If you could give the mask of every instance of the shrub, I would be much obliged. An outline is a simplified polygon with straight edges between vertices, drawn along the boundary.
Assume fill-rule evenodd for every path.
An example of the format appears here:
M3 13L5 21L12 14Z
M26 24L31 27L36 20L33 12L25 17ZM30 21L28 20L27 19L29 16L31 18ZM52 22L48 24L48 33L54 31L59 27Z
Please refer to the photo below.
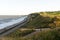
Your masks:
M30 40L60 40L60 29L54 29L52 30L46 31L42 31L32 35L33 36L30 36L26 38L23 39Z

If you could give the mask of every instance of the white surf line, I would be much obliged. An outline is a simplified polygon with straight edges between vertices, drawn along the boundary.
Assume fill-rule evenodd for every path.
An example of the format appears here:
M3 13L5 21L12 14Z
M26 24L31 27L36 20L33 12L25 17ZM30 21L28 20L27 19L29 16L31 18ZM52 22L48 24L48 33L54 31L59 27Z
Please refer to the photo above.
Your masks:
M16 20L12 20L12 21L1 24L0 25L0 29L3 29L7 27L18 23L24 20L27 16L23 16L25 17L22 17Z

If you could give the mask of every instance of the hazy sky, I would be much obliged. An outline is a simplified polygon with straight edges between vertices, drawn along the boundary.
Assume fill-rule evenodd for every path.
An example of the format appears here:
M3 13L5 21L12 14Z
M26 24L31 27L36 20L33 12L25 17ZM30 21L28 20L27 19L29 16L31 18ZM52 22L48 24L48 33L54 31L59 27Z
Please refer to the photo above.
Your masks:
M48 11L60 10L60 0L0 0L0 15L22 15L29 14L33 12Z

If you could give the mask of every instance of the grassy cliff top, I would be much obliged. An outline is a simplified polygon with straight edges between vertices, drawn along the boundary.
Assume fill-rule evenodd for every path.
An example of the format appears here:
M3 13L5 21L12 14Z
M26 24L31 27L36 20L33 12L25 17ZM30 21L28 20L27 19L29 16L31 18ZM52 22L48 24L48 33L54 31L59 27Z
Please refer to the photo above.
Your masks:
M47 11L45 12L39 12L33 13L31 14L36 14L37 13L41 15L46 17L47 16L51 17L58 16L60 17L60 11Z
M53 12L41 12L31 13L30 16L30 20L27 25L28 28L43 28L56 27L60 27L60 11L55 11Z
M54 12L37 12L37 13L32 13L30 14L30 19L29 19L29 22L27 24L23 26L24 28L31 28L32 29L32 28L37 28L37 29L40 29L40 28L50 28L51 27L53 28L54 27L55 28L55 27L60 27L60 11L54 11ZM49 31L49 32L45 32L44 31L40 33L40 32L36 34L35 34L35 38L34 35L30 38L30 40L38 40L40 38L44 39L45 38L45 40L47 40L51 38L53 40L55 38L59 37L60 38L60 35L56 33L60 31L60 29L56 31L57 30ZM18 30L16 31L6 37L8 39L8 36L10 36L12 40L13 39L12 36L15 37L14 40L16 40L20 38L19 35L24 35L25 34L27 35L28 33L30 33L30 32L34 32L30 30L30 31L25 31L23 32ZM26 40L29 40L29 38L26 39ZM46 33L44 34L44 33ZM41 35L41 34L43 34ZM13 35L11 36L11 35ZM46 35L44 36L44 35ZM58 36L57 35L58 35ZM57 37L56 36L57 36ZM52 38L53 37L53 38ZM23 38L22 38L23 39ZM25 39L24 39L25 40ZM41 39L40 40L41 40Z

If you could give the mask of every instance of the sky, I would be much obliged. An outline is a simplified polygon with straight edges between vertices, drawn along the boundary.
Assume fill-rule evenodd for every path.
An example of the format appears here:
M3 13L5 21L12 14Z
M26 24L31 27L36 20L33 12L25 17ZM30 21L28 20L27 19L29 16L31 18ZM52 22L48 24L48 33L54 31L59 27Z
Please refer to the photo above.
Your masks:
M27 15L31 13L44 11L56 11L60 10L60 0L0 0L0 15Z

